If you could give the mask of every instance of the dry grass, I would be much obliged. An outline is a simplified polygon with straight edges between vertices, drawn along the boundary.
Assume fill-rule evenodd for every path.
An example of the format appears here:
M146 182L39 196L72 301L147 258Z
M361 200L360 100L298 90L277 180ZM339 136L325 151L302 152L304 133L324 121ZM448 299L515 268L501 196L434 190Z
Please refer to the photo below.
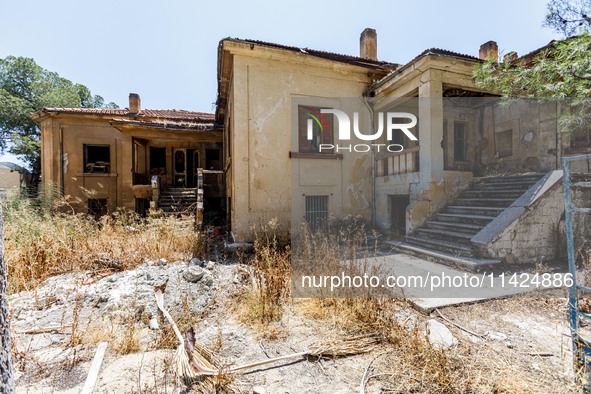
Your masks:
M251 287L240 295L238 303L238 318L243 322L256 322L266 325L271 322L281 319L284 305L290 296L291 264L291 255L290 248L284 244L276 232L277 222L273 220L269 223L269 227L263 226L256 236L254 256L247 263L251 268L250 272Z
M74 213L72 209L73 202L66 198L60 198L49 202L22 198L15 198L4 203L5 227L5 256L7 264L9 293L32 289L49 276L67 272L86 270L94 271L98 273L133 268L149 258L165 258L172 261L190 258L193 255L202 256L204 252L204 243L201 237L193 231L193 219L181 220L174 218L142 218L130 211L118 211L110 215L104 216L98 221L86 214Z

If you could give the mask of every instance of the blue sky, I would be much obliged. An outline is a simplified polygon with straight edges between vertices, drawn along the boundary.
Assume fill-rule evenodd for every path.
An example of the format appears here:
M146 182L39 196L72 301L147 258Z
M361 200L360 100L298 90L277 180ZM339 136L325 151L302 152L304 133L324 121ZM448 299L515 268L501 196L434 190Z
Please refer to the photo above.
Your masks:
M504 53L515 50L522 55L558 37L552 30L542 27L547 2L543 0L471 0L319 1L301 0L297 2L267 1L131 0L105 0L93 2L77 0L0 0L0 59L10 55L32 57L39 65L75 82L84 84L94 93L125 108L129 92L140 93L143 108L180 109L213 112L216 95L217 44L224 37L250 38L353 55L359 52L359 35L364 28L371 27L378 32L378 58L404 64L426 48L437 47L477 56L479 44L495 39Z

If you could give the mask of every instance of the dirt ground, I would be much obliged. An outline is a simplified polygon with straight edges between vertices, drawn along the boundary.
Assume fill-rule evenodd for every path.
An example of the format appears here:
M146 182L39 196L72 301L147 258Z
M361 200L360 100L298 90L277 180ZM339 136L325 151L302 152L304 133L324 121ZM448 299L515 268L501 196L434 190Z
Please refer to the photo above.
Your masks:
M174 349L158 342L166 323L160 315L156 328L154 319L158 316L150 289L159 280L168 276L169 282L164 302L173 312L188 307L195 320L196 338L214 351L215 357L228 367L302 351L312 344L344 335L339 323L310 317L310 300L295 299L288 302L281 320L268 326L242 324L236 316L236 295L245 284L241 274L244 268L237 264L201 264L198 269L189 262L166 263L153 261L135 270L96 277L69 275L51 278L35 291L15 294L11 299L17 393L79 393L83 385L99 341L108 341L109 345L95 389L95 393L166 393L189 392L186 387L178 385L172 371ZM405 324L411 324L417 331L431 318L448 327L458 343L442 351L460 363L475 365L474 371L497 376L484 376L484 380L494 381L494 390L485 386L481 392L573 393L581 391L574 379L569 333L566 317L567 304L563 294L536 299L525 297L491 301L445 308L428 316L416 311L409 304L401 303L392 312ZM294 359L257 368L236 376L235 386L238 392L283 394L310 393L325 394L407 392L408 381L421 379L407 374L402 366L393 371L388 359L396 356L396 344L380 344L369 353L334 359ZM127 333L137 347L126 353L118 340ZM415 392L430 392L429 387L414 383ZM197 280L186 275L188 271L204 276ZM139 311L144 315L130 320L128 315ZM79 335L79 341L72 341L73 336ZM188 298L179 300L187 292Z

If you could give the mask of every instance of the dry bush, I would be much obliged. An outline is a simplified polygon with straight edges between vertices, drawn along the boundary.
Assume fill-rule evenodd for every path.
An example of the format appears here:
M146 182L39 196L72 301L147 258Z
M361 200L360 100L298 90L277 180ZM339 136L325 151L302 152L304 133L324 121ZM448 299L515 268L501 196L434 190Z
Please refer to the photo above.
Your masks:
M75 202L66 197L53 200L50 202L16 197L4 203L5 225L5 255L7 266L10 293L31 289L51 275L74 271L84 270L107 271L133 268L149 258L165 258L169 260L178 260L187 259L194 255L201 256L204 251L203 240L193 229L193 220L189 216L184 220L177 218L142 218L130 211L119 211L96 220L87 214L75 213L72 207Z

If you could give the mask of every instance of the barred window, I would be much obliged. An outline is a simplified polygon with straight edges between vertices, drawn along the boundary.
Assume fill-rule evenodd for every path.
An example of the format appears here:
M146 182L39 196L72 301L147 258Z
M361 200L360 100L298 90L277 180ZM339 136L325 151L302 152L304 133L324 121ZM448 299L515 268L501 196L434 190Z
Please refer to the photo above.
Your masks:
M323 231L327 231L328 217L328 195L321 195L319 196L305 196L305 218L311 232Z

